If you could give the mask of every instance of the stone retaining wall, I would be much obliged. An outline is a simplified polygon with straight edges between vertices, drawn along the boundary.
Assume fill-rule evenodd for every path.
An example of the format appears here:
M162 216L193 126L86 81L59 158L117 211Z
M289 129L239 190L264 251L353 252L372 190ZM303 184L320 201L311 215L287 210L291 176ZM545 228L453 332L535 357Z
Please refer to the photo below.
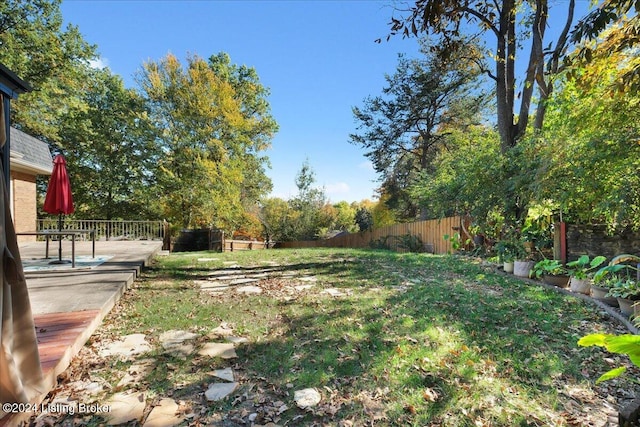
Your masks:
M566 233L567 241L567 257L568 261L575 260L581 255L586 254L592 257L599 255L603 255L610 259L617 255L625 253L634 254L640 256L640 231L633 231L629 229L615 231L612 235L609 233L606 226L602 225L577 225L567 224L567 229Z

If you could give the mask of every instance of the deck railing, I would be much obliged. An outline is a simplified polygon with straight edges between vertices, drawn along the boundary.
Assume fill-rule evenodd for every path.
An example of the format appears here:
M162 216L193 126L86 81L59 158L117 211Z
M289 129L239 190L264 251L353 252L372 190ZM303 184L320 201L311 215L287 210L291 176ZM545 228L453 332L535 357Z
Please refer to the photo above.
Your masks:
M95 230L97 240L160 240L165 241L169 236L169 224L165 221L140 221L118 220L73 220L63 219L62 226L62 230ZM50 230L59 230L58 218L47 218L37 220L37 231Z

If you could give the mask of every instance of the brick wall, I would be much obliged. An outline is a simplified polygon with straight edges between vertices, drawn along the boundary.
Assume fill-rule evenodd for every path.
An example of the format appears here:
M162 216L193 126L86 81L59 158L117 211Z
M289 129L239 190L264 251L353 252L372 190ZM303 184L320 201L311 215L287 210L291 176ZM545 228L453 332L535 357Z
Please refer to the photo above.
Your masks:
M28 174L11 171L11 186L14 210L13 212L14 218L14 224L16 232L27 231L34 231L36 227L37 217L36 184L36 177ZM19 236L18 242L35 241L35 236Z

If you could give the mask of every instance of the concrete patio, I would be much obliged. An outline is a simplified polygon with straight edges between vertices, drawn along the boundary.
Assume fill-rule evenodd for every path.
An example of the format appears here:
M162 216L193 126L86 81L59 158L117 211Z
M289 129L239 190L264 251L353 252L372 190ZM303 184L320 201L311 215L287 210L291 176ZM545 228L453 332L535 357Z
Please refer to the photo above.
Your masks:
M70 263L62 269L25 272L38 341L38 345L45 382L45 392L39 397L38 404L55 385L57 376L68 367L72 359L86 342L126 290L131 286L141 270L162 248L162 241L98 241L96 245L96 256L112 257L103 263L92 268L79 266L72 268ZM20 244L21 257L25 265L45 257L45 242L30 242ZM76 242L76 255L80 256L91 257L91 242ZM0 421L0 426L11 425L33 414L17 414L12 418L6 417ZM62 254L64 259L71 259L71 242L63 242ZM51 250L50 256L58 257L58 245L56 241Z

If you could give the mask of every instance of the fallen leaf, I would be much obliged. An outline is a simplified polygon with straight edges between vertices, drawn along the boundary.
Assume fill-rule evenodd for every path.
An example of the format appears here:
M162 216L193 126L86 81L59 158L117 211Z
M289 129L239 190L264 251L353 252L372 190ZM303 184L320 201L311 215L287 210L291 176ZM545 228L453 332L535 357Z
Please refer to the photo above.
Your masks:
M435 402L439 399L439 395L435 390L431 388L426 388L428 389L423 390L423 397L426 401Z

